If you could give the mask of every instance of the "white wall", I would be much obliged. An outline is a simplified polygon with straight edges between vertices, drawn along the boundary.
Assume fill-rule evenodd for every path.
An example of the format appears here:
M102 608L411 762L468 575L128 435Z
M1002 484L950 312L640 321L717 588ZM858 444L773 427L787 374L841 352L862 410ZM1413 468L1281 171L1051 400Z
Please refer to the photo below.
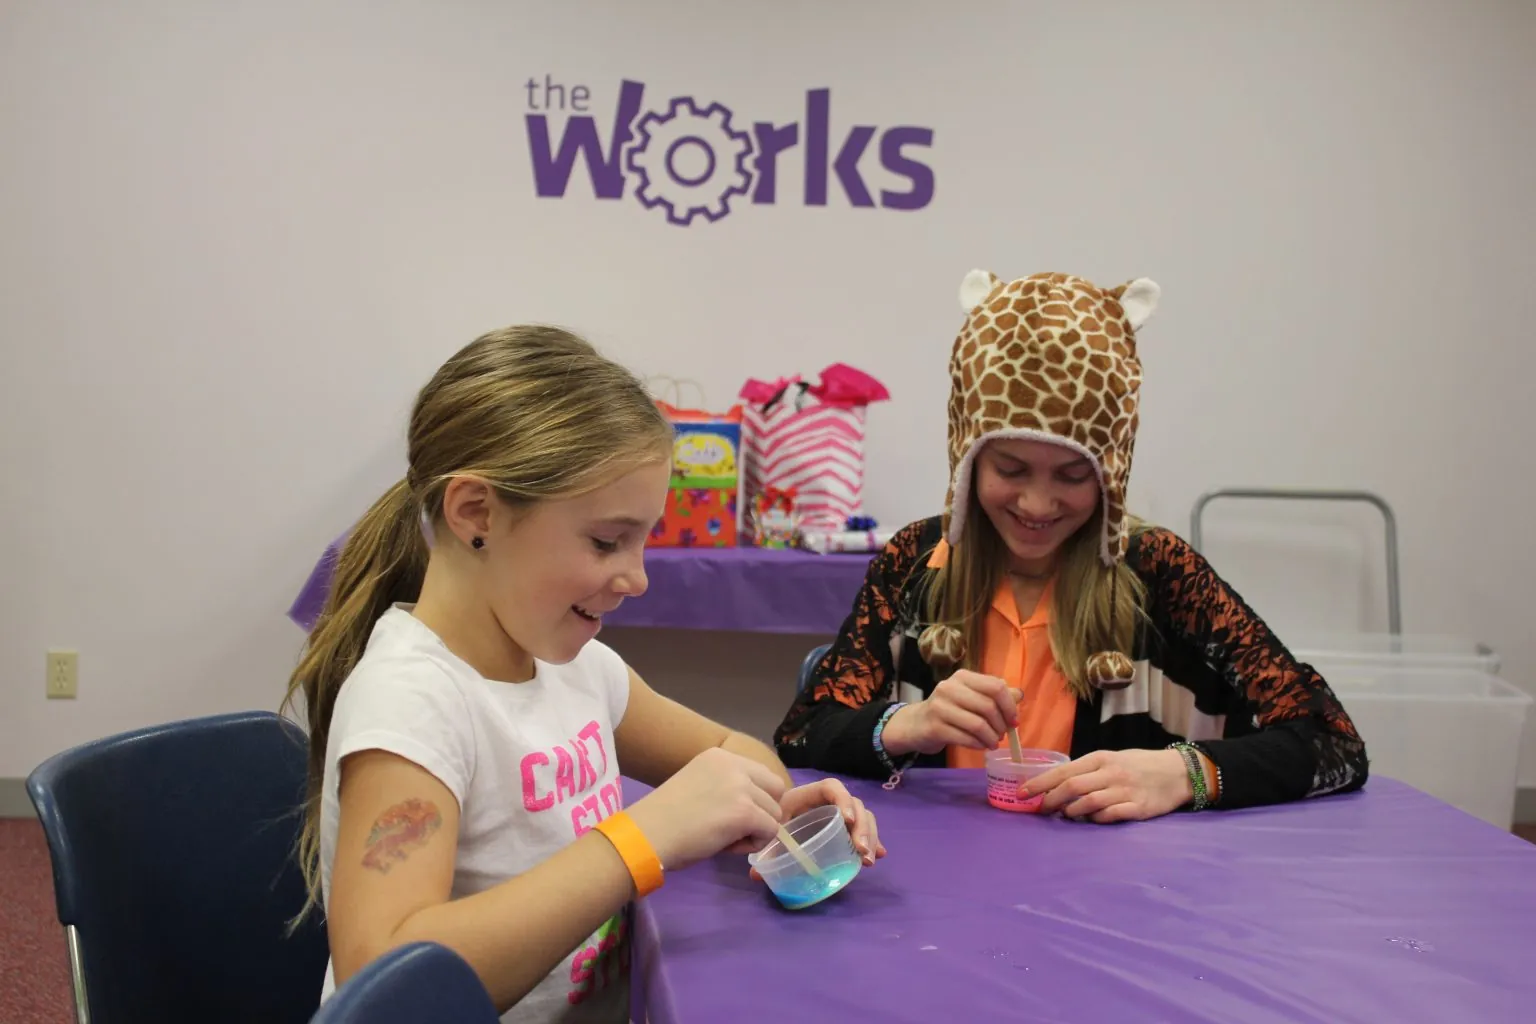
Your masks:
M1202 3L778 4L774 20L701 4L144 3L11 3L0 6L0 439L0 777L21 776L51 751L110 731L186 715L275 703L301 637L282 614L319 550L401 471L403 421L413 392L441 359L481 330L527 318L572 324L638 371L696 377L720 406L746 376L815 370L837 358L879 373L896 399L871 411L869 508L891 523L934 512L944 493L944 363L960 317L955 289L973 265L1007 276L1058 268L1110 283L1145 274L1164 285L1165 303L1143 337L1147 381L1133 490L1143 512L1184 531L1195 495L1216 485L1368 487L1392 500L1401 518L1404 617L1408 630L1470 634L1499 648L1511 679L1536 685L1536 642L1530 629L1532 458L1533 199L1536 14L1523 2ZM782 159L779 205L739 207L720 223L680 230L632 200L596 202L579 173L563 201L534 198L523 119L527 78L587 84L604 130L623 75L646 82L648 107L678 93L723 101L743 118L798 119L807 88L831 87L834 136L854 123L934 127L937 198L920 213L849 209L834 181L827 208L799 206L798 152ZM1257 536L1254 508L1209 517L1207 549L1277 625L1383 628L1377 533L1369 516L1308 512L1328 526ZM658 684L765 731L782 709L803 641L757 638L738 659L729 638L702 639L710 666L680 668L661 637L617 636ZM42 652L52 644L81 650L79 700L43 699Z

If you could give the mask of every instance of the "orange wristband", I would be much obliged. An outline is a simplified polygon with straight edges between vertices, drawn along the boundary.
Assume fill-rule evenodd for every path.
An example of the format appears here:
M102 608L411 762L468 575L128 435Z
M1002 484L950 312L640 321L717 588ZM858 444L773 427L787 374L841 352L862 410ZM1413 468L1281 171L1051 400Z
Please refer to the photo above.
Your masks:
M1214 804L1220 799L1221 781L1221 773L1218 767L1203 751L1198 751L1200 761L1206 776L1210 803Z
M662 863L649 841L627 813L621 811L604 819L596 825L596 830L603 834L613 845L628 869L637 890L637 896L642 898L661 888L664 883L664 872Z

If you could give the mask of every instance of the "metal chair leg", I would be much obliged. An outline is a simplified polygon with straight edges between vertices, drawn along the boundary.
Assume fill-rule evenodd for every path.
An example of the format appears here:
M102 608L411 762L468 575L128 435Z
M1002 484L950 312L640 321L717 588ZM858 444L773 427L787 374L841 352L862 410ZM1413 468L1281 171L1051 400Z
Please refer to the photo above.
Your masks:
M73 924L65 927L77 1024L90 1024L90 1013L87 999L83 958L78 930Z

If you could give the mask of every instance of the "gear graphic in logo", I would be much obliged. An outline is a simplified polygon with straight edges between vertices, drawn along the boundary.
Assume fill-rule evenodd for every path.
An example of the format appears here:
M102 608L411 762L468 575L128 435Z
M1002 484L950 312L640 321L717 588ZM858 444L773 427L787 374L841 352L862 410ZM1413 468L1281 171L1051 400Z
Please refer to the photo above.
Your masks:
M711 223L730 213L730 197L745 195L751 179L746 165L753 148L748 134L732 129L730 111L717 102L701 111L691 97L674 97L666 113L649 112L635 124L637 140L627 154L627 169L638 177L635 195L646 208L664 207L669 223L686 227L701 213Z

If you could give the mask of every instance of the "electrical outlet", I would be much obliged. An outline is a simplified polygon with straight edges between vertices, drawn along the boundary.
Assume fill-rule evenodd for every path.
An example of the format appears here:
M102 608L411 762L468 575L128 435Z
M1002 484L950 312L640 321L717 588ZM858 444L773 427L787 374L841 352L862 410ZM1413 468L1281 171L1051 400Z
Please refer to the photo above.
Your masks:
M78 683L78 653L73 651L54 650L47 653L46 696L51 699L73 699L77 697Z

